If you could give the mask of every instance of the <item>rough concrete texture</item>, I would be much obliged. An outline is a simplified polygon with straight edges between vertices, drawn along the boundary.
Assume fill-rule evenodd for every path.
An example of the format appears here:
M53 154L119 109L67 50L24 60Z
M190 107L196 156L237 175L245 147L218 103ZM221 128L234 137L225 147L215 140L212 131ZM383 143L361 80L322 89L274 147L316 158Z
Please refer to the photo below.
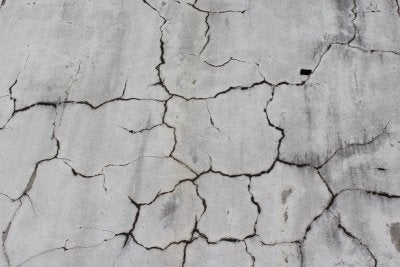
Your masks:
M0 5L0 172L0 227L2 234L0 267L33 266L228 266L371 266L400 267L400 5L398 0L102 0L95 1L57 0L1 0Z

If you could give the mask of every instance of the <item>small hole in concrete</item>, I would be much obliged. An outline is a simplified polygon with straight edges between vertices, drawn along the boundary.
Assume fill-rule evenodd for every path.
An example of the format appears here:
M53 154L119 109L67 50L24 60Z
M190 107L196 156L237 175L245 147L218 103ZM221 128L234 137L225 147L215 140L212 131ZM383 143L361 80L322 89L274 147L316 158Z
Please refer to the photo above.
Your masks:
M312 70L308 69L301 69L300 72L301 75L310 75L312 72Z

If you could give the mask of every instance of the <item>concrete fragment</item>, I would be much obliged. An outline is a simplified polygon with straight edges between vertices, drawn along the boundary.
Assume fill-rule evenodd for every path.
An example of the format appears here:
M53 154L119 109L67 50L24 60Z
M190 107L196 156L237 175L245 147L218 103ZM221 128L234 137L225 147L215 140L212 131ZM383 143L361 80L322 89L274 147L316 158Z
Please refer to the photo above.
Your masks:
M309 167L305 167L289 166L278 162L270 173L257 177L252 178L250 190L254 196L254 200L260 205L261 210L256 227L256 232L261 238L264 243L269 244L298 241L302 239L308 226L316 216L320 215L330 200L330 195L325 184L323 183L316 170Z
M148 248L152 247L165 248L170 244L190 239L197 220L199 219L203 211L203 207L201 199L197 195L195 186L190 182L183 182L175 188L173 192L159 196L153 203L141 207L139 215L133 234L136 240L142 245Z
M254 233L254 227L258 214L256 205L251 200L251 196L248 190L249 179L244 176L232 178L217 174L206 174L201 176L196 182L199 194L205 201L207 207L198 224L198 228L201 233L205 234L210 242L216 242L222 239L236 239L240 240Z
M276 158L279 139L282 134L269 125L264 110L271 95L271 88L265 84L245 91L235 90L219 96L214 99L199 101L185 101L175 97L167 103L166 123L176 129L177 144L173 154L178 159L184 162L198 173L206 171L211 167L215 170L231 175L235 174L256 173L266 170L270 167Z

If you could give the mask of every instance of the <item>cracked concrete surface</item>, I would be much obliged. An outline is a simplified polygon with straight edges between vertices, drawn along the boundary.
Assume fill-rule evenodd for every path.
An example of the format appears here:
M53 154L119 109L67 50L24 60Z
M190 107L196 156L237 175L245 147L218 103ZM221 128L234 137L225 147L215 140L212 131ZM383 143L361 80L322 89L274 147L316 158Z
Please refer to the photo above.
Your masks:
M129 0L95 1L3 0L0 4L0 224L2 235L0 266L368 266L400 266L400 6L398 0L315 0L305 1L283 0Z

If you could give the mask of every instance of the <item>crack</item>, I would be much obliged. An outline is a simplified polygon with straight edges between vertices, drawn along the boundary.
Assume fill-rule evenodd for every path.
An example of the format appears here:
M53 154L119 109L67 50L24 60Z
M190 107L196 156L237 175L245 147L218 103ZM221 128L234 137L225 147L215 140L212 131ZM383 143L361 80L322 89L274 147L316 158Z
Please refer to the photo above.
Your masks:
M397 12L400 17L400 7L399 0L395 0L397 8Z
M400 195L396 195L390 194L383 192L371 191L355 188L351 189L344 189L335 194L332 195L330 200L329 202L319 215L318 215L311 221L307 227L304 235L302 239L303 240L295 241L298 242L300 246L300 250L302 251L302 247L304 243L307 238L308 233L312 228L312 226L316 220L321 217L323 213L329 211L338 196L345 192L361 192L372 195L382 197L393 199L400 199ZM371 254L375 261L375 267L377 264L376 259L374 255L372 254L367 246L361 243L361 241L357 238L356 237L357 241L366 247ZM349 235L351 237L355 237L345 229L341 223L338 224L342 226L338 228L342 228L345 232L345 234ZM303 253L302 256L303 258Z
M39 253L28 258L16 266L19 267L23 265L24 265L31 260L40 256L48 253L53 251L60 250L67 251L77 249L88 249L97 247L115 238L117 236L113 236L113 237L101 241L100 243L89 246L82 246L78 245L70 248L66 247L66 243L68 240L68 238L65 242L64 246L59 247L50 249Z
M115 125L118 127L134 135L136 134L145 132L150 131L155 128L161 126L165 124L163 123L159 123L161 124L157 124L147 128L143 128L143 129L137 131L131 130L119 125Z
M273 169L280 157L280 151L281 145L285 137L285 132L283 128L279 127L272 123L269 117L268 112L268 108L272 101L273 101L275 94L275 87L273 86L272 88L271 95L270 99L267 101L266 106L264 110L265 115L267 120L268 125L273 128L279 132L280 132L281 136L278 141L277 152L277 154L273 163L268 171L269 173Z
M118 235L125 235L125 240L123 246L123 248L125 248L129 239L129 237L133 237L131 238L138 244L142 246L142 245L138 243L135 239L133 235L133 231L135 230L136 224L139 218L141 207L142 205L135 202L128 194L127 196L132 204L137 208L137 212L136 212L134 220L132 224L132 226L128 233L124 234L125 233L117 234Z
M214 244L221 241L232 242L244 242L246 248L246 252L250 255L254 266L255 262L255 258L248 250L246 239L256 236L256 228L261 209L260 205L255 201L253 193L251 191L251 178L271 172L276 164L278 162L299 167L304 167L308 166L314 168L324 183L331 196L330 200L320 214L315 217L307 227L302 241L282 242L283 243L295 243L299 245L301 257L301 265L303 265L303 256L302 245L313 224L325 211L329 210L338 195L345 191L350 191L359 190L370 194L388 198L400 198L400 196L390 194L383 192L367 191L359 189L345 189L336 194L333 193L328 184L322 176L319 170L339 151L347 148L351 146L357 146L368 145L387 133L385 128L383 132L376 136L366 143L358 143L346 145L345 147L337 149L331 157L321 165L316 167L306 164L297 164L284 161L280 159L280 150L285 134L284 129L272 123L267 112L269 104L274 100L275 89L281 85L289 85L300 86L306 83L319 66L325 56L333 45L342 45L372 53L376 52L400 54L400 53L392 51L366 50L349 45L356 39L357 33L357 28L355 22L357 18L357 5L356 0L353 0L354 5L351 12L355 15L351 22L354 28L354 34L348 42L344 43L336 42L329 44L320 57L315 67L309 73L307 79L299 83L291 83L284 81L274 84L268 82L262 74L263 80L256 82L249 86L235 86L218 93L211 97L201 98L186 98L182 96L170 93L161 76L161 66L165 64L164 49L165 44L164 39L164 27L168 20L162 16L158 10L151 5L145 0L141 0L147 5L155 11L163 21L159 29L161 34L160 39L160 63L155 67L159 81L154 85L160 85L171 96L166 100L148 99L128 98L124 98L128 81L125 82L121 96L104 102L96 106L86 101L75 101L67 100L59 102L40 102L16 110L16 100L12 95L12 88L18 83L18 77L15 81L9 88L9 98L14 102L14 110L12 115L7 122L11 120L16 113L25 111L36 106L50 106L55 108L59 105L70 104L80 104L89 106L92 109L96 109L102 106L115 101L143 100L152 101L163 102L165 108L162 120L162 124L158 124L138 131L134 131L118 125L116 125L122 129L132 134L140 133L145 131L149 131L161 125L165 125L169 128L173 129L174 137L174 145L169 157L181 164L197 175L194 179L187 179L179 181L172 190L164 192L159 192L149 203L137 203L131 197L127 195L131 202L137 209L131 229L126 233L113 234L116 236L121 235L125 236L124 249L130 237L137 244L143 247L147 250L155 249L164 250L173 244L185 243L182 266L186 261L186 250L188 245L195 240L194 234L196 233L210 244ZM248 90L262 84L267 84L273 87L271 97L267 102L264 112L265 113L268 125L281 133L277 147L277 154L275 159L271 166L266 170L255 174L242 174L228 175L221 172L213 170L211 166L206 172L196 173L186 164L173 156L177 143L176 128L169 125L165 122L165 118L167 111L167 102L175 96L183 99L187 101L213 99L232 90ZM248 191L251 196L251 202L257 207L258 215L254 225L254 234L248 236L242 239L227 237L223 238L216 242L209 242L207 237L197 229L197 225L206 211L207 205L205 199L201 197L198 191L198 186L195 182L202 174L209 173L217 173L229 177L247 176L249 178ZM135 238L133 234L139 217L142 206L150 205L161 196L167 194L172 193L180 184L185 182L191 182L195 185L197 195L202 201L203 207L203 211L198 219L196 215L195 223L190 240L183 240L171 242L165 248L153 247L148 248L139 243ZM17 209L2 236L3 246L7 238L10 227L15 216L22 204L20 199L25 195L30 199L28 194L35 182L38 167L43 162L52 160L58 157L58 153L61 145L55 135L55 120L54 122L53 138L56 140L57 148L56 155L51 158L41 160L37 162L29 180L21 196L13 201L19 201L20 205ZM200 52L201 55L210 41L210 29L209 18L210 14L231 13L244 13L248 10L238 11L230 10L215 12L203 10L197 7L195 0L194 4L188 4L200 12L207 13L205 21L207 27L204 35L206 41ZM70 166L67 159L62 159L65 164L69 166L73 174L86 178L92 178L97 176L104 175L103 170L109 166L117 166L112 164L103 167L102 173L90 176L84 175L78 172ZM224 66L232 61L244 62L231 57L228 60L220 65L214 65L204 61L208 65L216 68ZM43 252L28 259L23 262L19 266L36 257L48 252L59 249L69 250L65 245L62 247L53 249ZM219 128L215 125L207 104L207 108L211 125L220 132ZM345 234L358 240L363 245L360 241L339 224L339 228L343 230ZM397 10L400 16L400 8L397 0ZM268 244L262 243L265 245L271 246L279 243ZM2 0L1 7L5 4L6 0ZM130 164L131 162L124 165L117 165L124 166ZM376 258L371 254L375 260L376 266ZM80 65L77 74L79 73Z
M186 257L187 257L186 255L187 251L186 253L187 249L187 248L189 244L190 243L186 243L184 247L183 253L182 264L181 266L184 267L186 262Z
M173 97L172 95L164 104L164 113L162 119L162 123L168 127L168 128L173 129L174 144L172 149L169 155L169 157L171 157L181 164L183 165L195 173L190 167L177 159L173 156L173 154L175 150L177 145L177 141L176 128L168 124L165 119L166 115L168 111L168 101L170 101Z
M214 129L215 128L218 132L221 132L220 128L216 127L213 119L211 114L209 110L208 104L207 102L206 106L209 116L210 123Z
M128 80L126 80L124 84L124 85L120 98L124 98L126 92L127 86L127 84Z
M156 249L161 251L165 250L169 247L174 244L179 244L183 243L187 244L193 241L193 236L195 231L197 231L197 224L201 217L204 213L206 208L206 204L204 199L199 195L198 190L198 186L194 182L194 180L188 179L179 181L172 190L160 193L157 194L150 202L144 203L137 203L134 199L127 195L132 204L137 208L137 212L131 228L128 232L124 233L119 233L115 235L117 236L122 235L126 237L123 247L124 249L130 237L138 245L148 250ZM190 240L185 240L173 241L163 248L157 246L147 247L137 241L133 233L140 215L141 207L150 205L156 201L160 196L171 193L181 184L185 182L191 182L196 188L196 193L202 201L204 209L202 213L198 219L196 215L195 221ZM195 179L199 178L200 176L199 174Z
M339 229L343 231L345 235L346 235L351 238L357 241L357 243L358 243L366 249L373 259L374 261L374 266L376 267L378 262L377 263L377 258L375 256L371 251L367 245L365 244L358 238L346 229L341 222L340 217L341 216L337 217L339 221L338 228Z
M5 230L3 231L2 232L2 248L7 262L8 266L12 266L10 264L10 259L8 254L6 248L5 244L7 240L9 231L11 227L13 221L18 211L22 205L22 204L21 200L14 200L6 195L5 194L1 194L9 198L12 202L17 201L19 202L19 205L14 212L14 213Z
M390 118L381 132L374 136L369 140L365 142L361 143L351 143L337 149L323 162L316 166L310 164L312 163L296 163L287 161L280 158L279 157L276 161L284 164L293 166L304 167L309 166L307 167L315 168L318 172L319 175L324 182L327 186L329 188L328 183L324 180L319 171L321 169L327 164L334 158L336 154L343 150L345 150L351 147L367 146L375 142L380 139L390 135L390 134L391 133L387 132L387 128L391 120ZM331 192L333 191L329 189L330 193Z
M350 42L351 44L356 38L358 34L358 30L357 26L355 22L357 20L358 16L357 11L356 13L357 7L357 0L352 0L353 4L353 8L352 6L351 11L353 15L353 19L351 21L352 27L353 25L354 33L352 37L346 44L350 46Z
M358 34L359 36L358 29L358 28L355 22L356 21L358 17L357 8L357 0L352 0L353 2L353 7L351 10L354 16L352 20L351 21L352 24L354 29L354 34L352 38L347 42L347 46L360 50L364 52L368 52L372 53L376 52L385 53L389 53L397 55L400 55L400 52L396 51L384 50L371 49L371 50L364 49L360 47L353 45L350 43L354 42L357 37ZM399 0L395 0L395 1L397 8L396 12L397 12L400 17L400 9ZM375 11L370 11L373 12L377 12Z
M245 246L245 250L247 254L251 257L252 263L253 264L250 266L254 267L255 266L256 258L253 254L252 255L248 248L248 246L245 240L244 242Z
M379 191L375 191L359 189L350 189L353 191L361 191L366 193L369 194L376 196L387 198L399 199L400 197L400 195L390 194L385 192Z
M193 4L189 3L186 4L190 6L194 9L202 13L206 13L207 14L205 18L206 30L204 36L206 40L201 50L200 51L199 56L201 55L206 48L210 41L211 37L210 31L210 27L209 18L211 14L215 14L232 13L239 13L243 14L249 10L250 9L245 10L235 11L236 10L217 11L217 12L200 9L200 8L196 6L197 2L196 0ZM212 66L214 66L213 65L206 62L208 64Z
M0 129L1 130L5 129L7 125L11 120L14 116L16 112L16 99L13 97L12 92L13 87L17 84L18 80L18 78L19 74L18 74L16 79L15 80L10 86L8 90L9 92L8 96L10 100L13 104L13 111L11 115L7 120L5 123ZM1 97L5 97L7 96L3 96ZM4 1L6 0L2 0Z
M82 226L78 226L80 227L76 227L73 229L92 229L97 230L103 232L112 233L115 237L116 235L116 233L112 231L98 228L98 227Z
M32 188L36 178L38 168L41 163L50 161L57 158L59 153L60 148L60 144L59 140L55 137L55 124L56 116L54 117L53 128L52 139L55 139L56 141L56 151L54 155L52 157L44 159L41 160L36 163L34 169L26 186L23 192L20 197L16 198L18 199L21 199L24 195L28 195L29 192Z
M70 168L73 175L76 176L80 176L80 177L88 179L97 177L102 176L105 174L101 173L93 175L86 175L79 172L72 167L68 162L69 160L70 162L70 160L63 158L56 158L62 160L66 166L67 165Z
M387 50L371 49L370 50L366 49L353 45L349 45L350 48L353 48L359 50L363 52L370 53L383 53L392 54L398 56L400 56L400 52L398 51Z
M200 12L211 14L215 14L232 13L239 13L243 14L250 10L251 9L239 10L229 10L217 11L205 10L200 8L196 6L197 2L197 0L193 3L194 4L188 3L187 4L195 9Z
M365 142L361 143L351 143L344 146L335 150L333 154L329 156L326 160L319 165L314 167L318 170L325 166L337 153L343 150L345 150L351 147L353 147L366 146L371 144L383 137L388 136L391 134L387 132L387 128L391 120L390 118L381 132L374 136L369 140Z
M248 86L231 86L224 90L217 93L212 96L208 97L192 97L188 98L175 94L170 93L171 97L172 96L178 97L186 101L197 100L203 100L214 99L221 95L222 95L234 90L248 90L253 88L259 85L266 84L272 86L273 88L277 88L283 85L286 85L299 87L307 84L322 62L325 56L331 49L334 45L341 46L345 46L362 51L368 53L388 53L398 55L400 55L400 52L395 51L383 50L368 50L355 46L349 44L350 40L346 42L334 42L329 44L326 49L321 55L319 59L314 67L306 79L302 81L297 83L293 83L286 81L282 81L275 83L269 82L271 81L266 80L265 76L261 73L260 74L263 78L262 80L254 82L254 83ZM207 64L214 67L221 67L221 65L214 65L204 61ZM229 63L227 62L234 60L241 61L233 58L233 59L221 64L224 65ZM259 64L255 63L256 64L259 66Z
M120 233L116 235L122 235L126 237L126 239L123 247L125 247L130 236L134 242L147 250L157 249L162 251L167 249L169 247L174 244L180 244L185 243L186 245L192 242L196 239L193 237L195 232L199 233L200 236L205 237L205 235L200 233L200 232L197 228L198 223L205 212L207 208L207 205L205 199L201 197L198 191L198 186L194 181L204 174L200 174L193 179L185 179L180 181L176 184L172 190L160 193L158 193L154 199L149 202L145 203L137 203L134 199L127 195L127 196L131 202L138 210L135 216L135 218L131 228L127 233ZM196 193L202 202L203 208L203 212L198 219L196 215L194 226L191 233L191 238L188 240L182 240L170 242L168 245L163 248L157 246L147 247L142 244L136 240L133 233L140 215L141 207L150 205L156 201L160 196L171 193L181 184L185 182L189 182L194 185L196 189Z
M168 19L162 16L159 10L158 10L145 0L142 0L143 3L148 6L153 10L157 12L158 16L161 18L163 22L159 28L160 34L160 40L159 38L160 46L160 62L155 68L158 78L159 81L153 85L159 85L171 96L175 95L171 93L165 84L164 81L161 76L161 66L165 64L166 63L165 58L165 47L164 49L165 43L163 39L164 37L164 33L163 28L166 24L168 21Z
M249 183L247 188L249 193L251 197L250 198L251 202L256 206L257 210L257 215L256 219L254 223L253 230L254 235L257 235L257 226L260 214L261 214L261 209L262 211L260 204L256 201L252 191L251 190L251 177L247 177L249 178ZM254 262L253 260L253 264L254 266Z
M65 250L69 250L67 248L63 246L64 247L59 247L50 249L42 252L38 254L32 256L26 259L16 266L18 267L22 266L26 263L32 260L33 259L50 252L58 250L62 250L61 249L65 251Z
M90 109L94 110L99 108L107 104L118 101L130 101L134 100L139 101L151 101L164 103L166 100L153 99L153 98L144 99L132 97L130 98L125 98L117 97L106 101L97 105L94 105L87 101L76 101L72 100L58 101L43 101L37 102L28 106L23 107L14 111L17 112L15 113L24 111L36 106L51 106L56 107L60 105L71 104L87 105Z
M210 25L208 20L210 15L210 13L207 13L207 15L205 19L206 28L205 35L206 40L199 54L199 56L201 55L206 48L210 41L211 35L209 32L210 28Z
M242 63L246 63L245 61L239 60L232 57L230 57L227 61L221 64L217 65L212 64L208 62L205 59L204 61L207 65L217 68L222 67L228 64L232 61L236 61Z

